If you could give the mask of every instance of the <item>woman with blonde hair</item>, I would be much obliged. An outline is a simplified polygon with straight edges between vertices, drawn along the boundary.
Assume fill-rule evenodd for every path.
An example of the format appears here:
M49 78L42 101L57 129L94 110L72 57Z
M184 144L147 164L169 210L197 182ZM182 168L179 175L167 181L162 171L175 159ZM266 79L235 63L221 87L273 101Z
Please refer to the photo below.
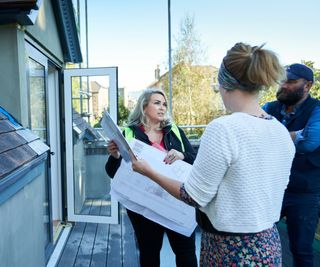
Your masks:
M167 155L164 159L165 163L170 164L177 160L183 160L191 164L193 163L196 154L187 138L182 130L173 123L169 117L166 97L163 91L155 88L151 88L146 90L141 94L135 107L129 117L128 124L124 131L124 135L127 140L135 138L160 150L167 151ZM140 267L160 267L160 252L162 245L164 233L168 236L169 242L176 257L176 265L179 267L197 267L197 261L195 251L195 233L188 237L168 229L157 223L152 221L133 211L127 210L128 216L133 226L138 243L140 255ZM107 146L110 156L106 164L106 171L110 177L114 176L120 165L121 161L121 156L115 143L112 140Z
M225 106L232 114L221 117L209 123L202 137L199 150L191 171L185 182L183 183L162 175L153 170L145 160L133 160L133 169L155 181L175 197L189 204L198 208L197 220L202 230L200 262L200 266L281 266L281 245L279 235L275 223L279 220L282 201L285 189L288 183L291 165L295 150L289 134L285 127L274 118L268 115L260 106L258 100L259 91L279 83L284 78L284 71L276 55L262 46L252 46L242 43L237 43L228 51L221 64L218 75L219 89Z

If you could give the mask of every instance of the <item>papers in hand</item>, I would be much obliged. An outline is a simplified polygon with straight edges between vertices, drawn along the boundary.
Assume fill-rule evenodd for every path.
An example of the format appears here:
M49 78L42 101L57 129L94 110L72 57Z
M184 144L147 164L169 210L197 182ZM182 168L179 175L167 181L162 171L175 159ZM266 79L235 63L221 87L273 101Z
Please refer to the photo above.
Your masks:
M175 198L168 193L157 184L148 178L132 170L131 163L122 162L112 182L111 195L116 198L119 202L127 208L142 215L147 218L160 224L170 229L186 236L190 236L196 227L195 212L194 208ZM164 175L183 182L188 176L191 169L191 165L183 161L179 160L170 165L163 162L166 153L157 149L138 140L133 140L130 145L135 155L146 160L155 170Z
M104 114L101 123L101 125L105 133L109 139L114 141L117 145L120 153L122 157L126 162L130 162L131 160L131 156L135 158L135 156L132 151L128 143L122 134L119 128L118 127L114 122L107 111L105 109Z

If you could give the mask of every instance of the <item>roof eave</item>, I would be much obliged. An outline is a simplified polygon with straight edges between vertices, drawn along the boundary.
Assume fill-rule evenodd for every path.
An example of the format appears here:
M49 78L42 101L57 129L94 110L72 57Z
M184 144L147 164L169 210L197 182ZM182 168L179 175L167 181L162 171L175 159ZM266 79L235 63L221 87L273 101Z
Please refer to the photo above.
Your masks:
M72 0L52 0L53 11L55 16L61 44L63 52L63 58L66 63L78 63L82 62L82 57L80 45L73 7ZM0 25L15 23L25 26L34 25L42 0L26 1L10 1L8 0L0 4Z
M61 41L62 48L64 56L64 61L70 63L82 63L82 57L79 38L75 20L75 16L72 1L70 0L57 0L52 2L52 4L57 23L59 34Z
M35 20L37 16L39 8L42 2L42 0L24 1L11 1L7 0L7 1L0 2L0 25L14 23L18 23L21 25L34 25Z

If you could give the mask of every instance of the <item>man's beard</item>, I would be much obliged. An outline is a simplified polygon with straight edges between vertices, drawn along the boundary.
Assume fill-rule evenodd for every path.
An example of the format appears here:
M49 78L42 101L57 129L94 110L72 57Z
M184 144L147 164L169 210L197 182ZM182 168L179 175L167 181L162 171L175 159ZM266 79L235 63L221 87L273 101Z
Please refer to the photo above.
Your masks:
M284 88L282 87L280 87L276 94L277 100L281 103L287 106L292 106L296 104L303 98L304 94L304 85L301 86L294 91L292 92L286 92Z

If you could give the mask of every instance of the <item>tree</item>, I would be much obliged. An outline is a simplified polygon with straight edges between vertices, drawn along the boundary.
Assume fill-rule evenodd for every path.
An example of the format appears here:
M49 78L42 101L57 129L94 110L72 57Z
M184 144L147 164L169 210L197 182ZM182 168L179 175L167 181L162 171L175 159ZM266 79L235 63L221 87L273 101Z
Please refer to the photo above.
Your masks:
M276 100L276 93L278 89L279 88L274 87L270 87L272 88L269 88L260 92L259 101L259 102L262 107L265 103L270 102Z
M320 100L320 80L319 82L320 70L315 68L314 67L314 62L312 61L304 61L303 59L302 63L306 65L312 69L314 73L314 83L310 91L310 94L313 95L311 96Z
M224 111L220 97L212 88L213 78L217 76L217 68L206 65L198 65L205 60L205 52L195 30L194 22L194 18L187 15L181 23L179 35L176 39L177 47L174 51L173 56L172 81L172 95L173 117L177 124L184 125L192 125L207 124L215 117L221 115ZM168 74L164 78L164 89L168 96L169 87Z
M128 108L124 106L124 101L123 97L120 96L119 99L118 116L118 125L120 126L124 126L127 121L128 117L130 112Z
M129 109L124 105L124 101L123 97L119 96L118 115L118 120L117 125L121 127L122 126L124 126L127 121L130 112ZM100 116L94 121L94 128L101 128L101 122L103 115L103 111Z

